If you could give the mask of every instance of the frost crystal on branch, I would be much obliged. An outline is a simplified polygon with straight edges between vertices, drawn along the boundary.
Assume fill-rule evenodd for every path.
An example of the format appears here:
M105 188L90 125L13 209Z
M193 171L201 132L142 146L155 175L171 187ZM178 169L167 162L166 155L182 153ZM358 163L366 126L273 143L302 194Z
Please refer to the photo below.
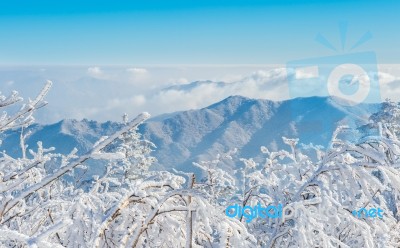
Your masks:
M343 133L350 135L356 130L340 125L332 137L331 146L327 149L311 144L302 144L300 139L281 137L287 149L271 151L263 145L260 150L263 158L239 158L237 149L216 156L213 160L193 163L202 173L172 171L151 171L151 165L157 160L150 154L156 146L143 138L136 128L150 116L144 113L129 121L125 113L120 130L96 142L90 151L80 156L76 148L68 154L58 154L55 149L37 141L37 147L27 147L25 140L31 134L25 129L33 120L33 112L47 104L44 99L52 84L48 82L36 98L24 103L16 91L7 96L0 95L0 108L5 111L0 115L0 132L12 129L21 129L20 142L23 157L13 158L4 152L0 152L0 247L215 247L400 247L399 231L400 170L399 109L398 104L390 102L385 103L381 112L371 116L371 123L359 129L370 131L356 142L343 139ZM285 212L283 218L251 218L254 213L245 211L236 218L227 217L226 208L234 203L242 209L257 206L281 205L288 209L300 209L300 212ZM382 219L355 215L353 210L378 208L384 212ZM93 163L104 171L84 180L84 175ZM21 108L16 113L8 114L6 108L21 103ZM223 164L241 165L236 172L225 170ZM325 209L335 210L335 214L326 214Z

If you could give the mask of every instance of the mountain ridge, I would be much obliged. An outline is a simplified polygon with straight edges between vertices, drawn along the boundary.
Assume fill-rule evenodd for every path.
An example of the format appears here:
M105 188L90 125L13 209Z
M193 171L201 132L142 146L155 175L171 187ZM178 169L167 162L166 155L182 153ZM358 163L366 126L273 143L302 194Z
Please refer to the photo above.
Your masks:
M212 159L216 154L226 152L231 149L238 148L240 157L255 157L259 155L259 146L265 146L272 150L283 148L282 136L293 138L299 138L300 142L317 144L325 146L328 144L335 125L345 122L351 126L358 126L367 122L369 115L377 111L379 106L375 104L362 104L356 107L341 106L334 97L313 97L299 98L283 101L274 101L262 99L255 99L239 96L232 96L201 109L182 111L153 117L139 127L139 132L147 139L153 142L158 147L152 154L159 160L154 169L169 169L174 168L186 171L196 170L191 163L196 161ZM44 147L56 146L56 152L67 154L76 146L81 154L88 151L99 138L111 134L120 128L122 124L110 121L103 123L84 119L80 121L74 120L65 120L49 125L35 124L28 128L32 133L28 138L26 143L32 148L36 146L37 141L42 140ZM2 134L3 143L0 148L12 156L19 156L19 131L13 131ZM237 166L233 164L224 166Z

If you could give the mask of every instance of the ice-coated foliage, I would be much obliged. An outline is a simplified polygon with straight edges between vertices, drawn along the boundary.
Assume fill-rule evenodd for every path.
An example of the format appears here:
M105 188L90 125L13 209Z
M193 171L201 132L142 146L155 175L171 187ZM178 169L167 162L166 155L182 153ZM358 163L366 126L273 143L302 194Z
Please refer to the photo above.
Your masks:
M78 157L76 148L67 155L54 153L55 148L47 148L40 142L28 151L24 141L29 134L23 133L23 129L33 122L32 113L46 104L43 100L52 83L48 82L36 99L23 105L17 113L9 115L5 110L0 120L0 132L12 129L21 129L21 147L23 156L15 159L3 152L0 157L0 247L7 247L214 247L222 243L239 247L249 247L256 241L247 231L244 225L238 221L225 218L223 206L214 204L217 198L221 197L226 185L217 183L219 179L216 173L209 181L199 184L193 174L175 174L164 171L149 171L149 167L156 160L149 155L154 147L152 143L143 139L136 131L137 126L150 116L145 112L129 122L124 114L124 128L111 136L101 138L88 153ZM101 160L105 166L104 174L95 176L88 182L82 182L82 177L88 160ZM5 109L23 101L14 91L9 97L0 96L0 107ZM216 170L228 176L221 181L230 183L235 181L226 172ZM216 189L212 194L208 194L204 185L208 185Z
M30 134L23 131L33 121L32 113L46 104L44 97L52 85L48 82L35 100L23 104L16 113L7 113L6 109L24 101L15 91L8 96L0 96L0 108L4 111L0 118L0 133L10 129L21 130L20 143L22 154L20 158L11 157L4 152L0 153L0 247L200 247L400 247L399 205L400 187L400 141L397 136L400 112L397 104L387 101L381 112L372 116L370 129L376 128L375 136L368 135L355 142L341 138L344 131L348 134L356 131L341 125L332 137L331 146L327 149L318 146L301 144L300 139L282 137L287 149L272 152L265 147L260 147L265 159L261 162L254 158L242 158L235 161L236 149L219 155L214 160L194 163L206 177L198 179L195 174L186 172L150 171L150 167L155 160L149 153L156 147L136 132L137 127L150 116L144 113L129 121L126 114L121 130L96 142L90 151L79 157L76 148L66 155L56 153L55 148L45 147L39 141L36 148L27 147L24 140ZM225 215L225 210L231 203L242 206L279 205L303 210L289 218L256 218L247 223L245 217L231 218ZM88 181L81 180L90 160L102 161L95 165L104 166L104 172ZM383 218L358 217L351 214L357 209L378 207L384 211ZM221 164L226 160L243 164L242 168L236 172L223 170ZM335 209L335 215L326 215L325 209Z
M400 230L399 217L400 175L399 167L400 157L400 143L394 131L398 124L387 122L383 125L377 125L380 136L365 137L357 143L353 143L337 138L341 132L352 132L346 127L340 126L334 134L331 148L325 151L311 145L305 146L301 149L297 148L298 139L283 139L290 149L271 153L266 147L261 147L261 151L266 155L265 163L258 165L251 159L244 159L243 178L244 183L241 201L241 206L254 206L258 203L267 206L280 204L303 210L292 218L286 219L257 219L247 225L251 233L255 235L259 246L266 247L400 247L400 240L398 234ZM380 207L384 212L383 218L361 217L352 215L352 211L364 208L368 209ZM325 213L326 209L335 210L334 215ZM310 150L315 150L315 156L310 155Z

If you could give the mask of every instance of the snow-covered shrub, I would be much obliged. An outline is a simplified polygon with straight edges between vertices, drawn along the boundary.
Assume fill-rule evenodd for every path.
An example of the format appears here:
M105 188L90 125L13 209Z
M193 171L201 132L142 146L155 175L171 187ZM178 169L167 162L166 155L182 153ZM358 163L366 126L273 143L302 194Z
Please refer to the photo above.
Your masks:
M227 173L220 171L209 180L208 185L214 189L213 194L207 194L208 188L196 181L194 174L179 175L164 171L148 171L149 167L155 160L150 154L154 144L141 138L135 128L150 116L145 112L129 122L125 116L125 125L113 135L100 139L89 152L79 157L76 148L66 155L54 153L55 148L45 148L40 141L37 148L28 151L24 141L28 134L23 134L23 129L34 121L32 113L47 104L43 100L52 83L48 82L36 99L25 104L14 115L3 114L0 119L0 132L12 129L21 129L21 140L22 158L13 158L3 152L0 157L0 247L7 247L215 247L224 242L225 246L248 247L256 242L239 221L225 218L223 206L214 204L225 194L227 181L232 181L230 177L221 183L218 175ZM103 161L98 165L105 165L104 174L95 176L88 182L82 183L82 173L85 169L87 160ZM0 108L12 107L23 100L14 92L8 97L0 96Z
M372 116L368 128L377 130L356 142L340 138L343 131L350 135L353 130L343 126L338 127L332 138L331 146L326 150L314 145L299 145L299 139L282 138L288 149L274 152L261 146L265 159L261 164L252 158L240 159L244 166L238 171L239 179L230 171L223 170L220 165L235 156L236 150L217 156L214 160L195 163L206 178L197 178L193 173L158 171L148 170L155 159L149 153L156 147L150 141L144 140L136 130L138 126L150 116L145 112L129 122L125 114L122 129L114 134L100 139L89 152L78 157L76 148L66 155L55 153L55 148L48 148L38 141L36 149L25 146L25 138L30 134L23 131L34 121L32 113L47 104L44 99L52 84L48 82L38 96L24 104L13 115L4 111L0 118L0 133L11 129L20 130L22 156L18 158L10 157L4 151L0 155L0 247L203 247L400 247L399 205L400 187L400 141L398 137L399 106L391 101L384 104L381 112ZM226 215L226 207L235 203L242 207L280 205L290 211L283 213L288 218L258 218L248 221L245 215L233 219ZM82 173L88 165L88 160L100 161L97 165L105 167L103 174L94 176L90 181L82 182ZM24 100L14 91L9 97L0 95L0 108L6 110ZM357 209L369 209L380 208L384 214L382 218L373 218L357 215ZM301 209L300 213L292 213L290 209ZM334 214L327 214L326 209L335 210Z
M258 218L247 224L249 229L256 237L259 246L268 247L396 247L400 245L398 235L400 230L398 210L399 205L400 181L399 163L400 159L400 142L395 134L381 125L380 136L367 137L354 144L337 138L340 132L349 131L347 127L339 127L332 139L332 147L326 151L313 145L305 146L301 149L297 148L298 139L282 139L291 149L271 153L265 146L260 149L267 156L264 164L257 165L252 159L241 159L244 163L243 174L243 185L240 206L254 206L260 203L265 206L282 204L283 208L302 209L289 218ZM379 208L383 210L384 214L383 218L372 218L355 216L352 211L364 208ZM314 160L308 154L310 149L315 150L316 154ZM326 214L325 209L335 210L333 214Z

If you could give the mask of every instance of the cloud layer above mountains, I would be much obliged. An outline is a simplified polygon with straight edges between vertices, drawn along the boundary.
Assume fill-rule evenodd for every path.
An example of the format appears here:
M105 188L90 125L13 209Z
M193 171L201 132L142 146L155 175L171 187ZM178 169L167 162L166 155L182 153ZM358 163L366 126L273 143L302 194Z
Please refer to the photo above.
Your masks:
M253 98L276 100L284 100L291 97L287 77L293 75L293 72L277 66L208 66L188 67L184 66L164 67L81 67L19 68L0 68L0 91L6 94L15 88L25 97L33 97L47 78L53 81L54 85L47 98L49 105L37 114L37 121L47 123L53 122L66 118L70 119L74 118L79 119L85 118L103 121L108 120L120 120L124 112L132 116L143 111L148 111L154 116L160 114L171 112L205 107L232 95L240 95ZM379 79L382 99L389 98L400 101L400 66L389 65L391 66L381 66L379 73L371 76ZM299 87L307 88L307 84Z

